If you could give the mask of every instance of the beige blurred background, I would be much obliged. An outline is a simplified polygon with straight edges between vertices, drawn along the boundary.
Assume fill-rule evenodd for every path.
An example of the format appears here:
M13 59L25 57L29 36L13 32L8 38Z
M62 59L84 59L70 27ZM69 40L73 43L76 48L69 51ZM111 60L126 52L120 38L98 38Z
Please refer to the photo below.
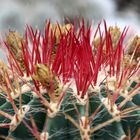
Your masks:
M38 28L43 29L44 23L45 25L45 20L50 18L53 22L56 21L63 22L63 18L67 16L71 19L76 16L84 17L84 18L88 20L92 20L96 23L102 19L103 18L107 20L110 24L120 24L120 26L130 25L131 26L138 27L139 25L138 15L140 14L136 11L138 11L136 8L138 7L131 6L132 4L128 2L131 1L140 1L140 0L0 0L0 32L5 32L9 29L17 30L22 31L24 30L25 24L29 24L35 27L37 26ZM136 4L138 3L134 4L133 5L138 5ZM135 7L136 10L134 10Z

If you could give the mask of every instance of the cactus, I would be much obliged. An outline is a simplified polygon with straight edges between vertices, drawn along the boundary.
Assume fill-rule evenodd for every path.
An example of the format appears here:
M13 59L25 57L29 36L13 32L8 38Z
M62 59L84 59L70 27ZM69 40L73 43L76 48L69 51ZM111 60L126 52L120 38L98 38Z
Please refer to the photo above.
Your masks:
M118 26L107 27L106 22L103 20L104 30L103 32L99 24L93 37L92 25L89 26L85 24L83 19L82 23L78 22L78 28L75 20L74 25L70 24L61 26L58 23L53 25L48 20L46 23L44 35L38 29L34 30L31 26L26 26L25 34L21 36L17 31L10 31L6 38L1 40L1 46L6 54L8 62L8 64L0 60L0 138L8 140L92 140L138 140L140 135L140 49L140 37L137 36L127 37L128 28L124 28L122 32Z

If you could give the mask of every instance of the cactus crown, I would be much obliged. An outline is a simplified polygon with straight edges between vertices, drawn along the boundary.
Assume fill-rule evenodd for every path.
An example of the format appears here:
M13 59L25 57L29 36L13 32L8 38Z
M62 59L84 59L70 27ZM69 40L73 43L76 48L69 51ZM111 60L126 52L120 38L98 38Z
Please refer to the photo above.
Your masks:
M52 24L47 20L44 35L37 29L34 31L31 26L27 26L24 36L21 36L17 31L10 31L5 40L1 41L2 47L6 50L8 64L6 64L2 61L0 61L0 87L1 91L0 98L0 137L5 139L30 140L34 139L41 140L65 140L74 140L107 139L111 140L126 139L138 139L140 134L140 115L139 111L140 99L140 36L134 36L132 40L127 40L127 36L128 28L125 27L122 32L118 26L108 28L105 21L103 21L104 31L101 31L100 23L92 39L93 33L91 29L92 25L87 26L83 19L82 23L78 22L78 29L75 23L62 26L58 24Z

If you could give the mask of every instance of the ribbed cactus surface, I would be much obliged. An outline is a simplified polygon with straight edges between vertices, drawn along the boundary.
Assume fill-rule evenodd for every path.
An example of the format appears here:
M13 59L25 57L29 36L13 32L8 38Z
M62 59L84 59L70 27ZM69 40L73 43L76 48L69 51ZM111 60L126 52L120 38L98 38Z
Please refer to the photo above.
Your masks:
M52 24L47 20L44 32L43 34L37 29L33 30L32 26L27 26L24 34L22 35L15 31L10 31L1 41L1 46L7 57L8 63L4 63L1 59L0 64L0 138L8 140L140 140L140 52L140 37L137 35L128 34L129 30L126 27L122 32L118 26L113 26L107 27L106 22L104 21L98 25L97 29L93 29L93 24L89 25L83 21L82 22L74 20L74 25L68 24L62 26L58 23ZM101 28L102 24L104 28Z

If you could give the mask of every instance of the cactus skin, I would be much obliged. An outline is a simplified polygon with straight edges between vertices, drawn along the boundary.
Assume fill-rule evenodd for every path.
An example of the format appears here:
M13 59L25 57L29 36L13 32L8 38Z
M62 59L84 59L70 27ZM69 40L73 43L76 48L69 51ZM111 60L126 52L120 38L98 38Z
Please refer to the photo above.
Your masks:
M131 41L126 43L131 45L127 45L127 50L124 42L128 29L125 28L122 32L117 26L108 28L104 20L104 32L101 32L100 25L98 27L93 40L91 40L91 27L86 27L84 21L79 26L77 31L76 27L70 24L61 26L59 24L51 25L50 21L47 21L44 36L37 30L33 31L32 27L28 26L23 37L18 34L17 32L11 31L4 41L1 41L2 47L6 50L8 62L8 65L1 61L0 62L0 87L1 91L0 98L0 138L8 140L82 140L132 140L130 139L138 140L140 133L140 111L139 107L140 103L140 54L139 50L140 46L139 37L137 36Z

